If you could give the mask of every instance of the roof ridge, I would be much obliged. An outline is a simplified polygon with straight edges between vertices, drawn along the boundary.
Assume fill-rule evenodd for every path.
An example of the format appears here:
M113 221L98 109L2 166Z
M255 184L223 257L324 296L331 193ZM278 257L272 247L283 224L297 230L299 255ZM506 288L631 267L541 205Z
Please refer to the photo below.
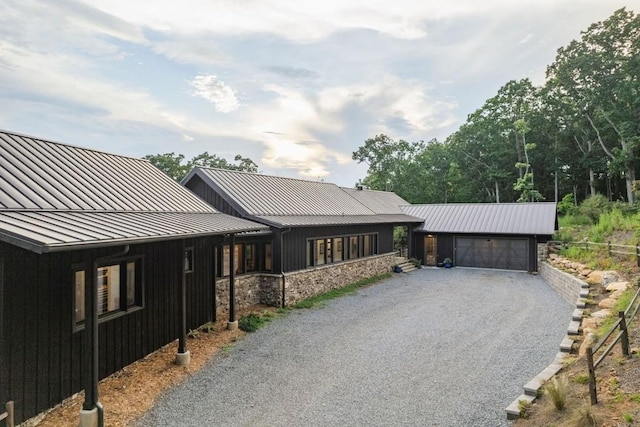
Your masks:
M334 183L325 181L316 181L307 179L291 177L280 176L271 174L267 174L260 172L254 172L228 169L212 167L202 166L194 166L194 169L198 168L224 172L225 173L229 173L242 174L254 176L267 177L288 180L304 182L318 184L322 184L334 186L341 188L341 187Z

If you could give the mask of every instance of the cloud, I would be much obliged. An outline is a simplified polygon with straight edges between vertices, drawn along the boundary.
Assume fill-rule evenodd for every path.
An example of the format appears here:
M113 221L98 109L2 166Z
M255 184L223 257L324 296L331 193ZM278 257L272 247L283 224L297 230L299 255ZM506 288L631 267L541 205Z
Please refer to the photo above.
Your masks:
M183 64L194 64L202 66L211 66L231 63L231 58L220 49L215 43L210 35L204 34L200 34L195 36L185 38L183 37L165 41L161 41L154 44L153 51L158 54L162 55L173 61Z
M191 94L195 97L199 97L204 99L215 105L217 112L227 113L235 111L239 108L240 104L233 89L220 80L214 75L198 75L189 83L194 89Z
M277 75L292 79L314 79L319 77L319 73L309 69L292 67L280 66L269 66L264 68L268 71Z

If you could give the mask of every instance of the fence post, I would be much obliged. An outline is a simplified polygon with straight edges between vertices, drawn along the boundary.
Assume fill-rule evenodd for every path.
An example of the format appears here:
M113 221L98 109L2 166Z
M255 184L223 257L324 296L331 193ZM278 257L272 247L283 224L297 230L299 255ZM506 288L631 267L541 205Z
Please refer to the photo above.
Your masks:
M14 402L10 401L5 403L7 413L8 415L6 421L6 423L7 427L14 427L15 423L14 422Z
M589 388L591 403L591 405L596 405L597 403L596 381L595 374L595 369L593 365L593 350L590 345L586 350L586 355L588 367L589 377Z
M628 332L626 323L625 314L623 311L619 311L618 316L620 319L620 327L622 332L621 339L622 351L624 356L627 357L629 356L629 343Z
M637 266L640 267L640 248L637 243L635 247L636 249L636 258Z
M610 258L612 254L611 253L611 241L609 240L607 244L608 255Z
M584 240L585 244L585 250L588 250L589 249L588 244L589 243L588 239L586 239Z

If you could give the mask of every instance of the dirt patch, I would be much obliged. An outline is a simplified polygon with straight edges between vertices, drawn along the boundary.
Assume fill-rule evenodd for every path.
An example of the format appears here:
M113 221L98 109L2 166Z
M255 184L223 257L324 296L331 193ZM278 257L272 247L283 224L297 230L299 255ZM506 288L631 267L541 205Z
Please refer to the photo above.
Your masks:
M104 408L104 426L121 427L128 426L147 411L162 393L180 383L199 370L213 356L222 351L229 345L243 337L245 333L239 330L231 331L226 329L227 321L223 314L213 326L213 330L209 332L201 330L196 338L188 338L187 347L191 354L191 363L187 366L179 366L174 363L178 345L177 340L100 381L98 388L100 401ZM80 392L47 412L36 425L43 427L65 427L79 424L79 415L84 399L84 393ZM272 307L254 306L238 314L245 315L253 312L262 314L265 310L274 311Z

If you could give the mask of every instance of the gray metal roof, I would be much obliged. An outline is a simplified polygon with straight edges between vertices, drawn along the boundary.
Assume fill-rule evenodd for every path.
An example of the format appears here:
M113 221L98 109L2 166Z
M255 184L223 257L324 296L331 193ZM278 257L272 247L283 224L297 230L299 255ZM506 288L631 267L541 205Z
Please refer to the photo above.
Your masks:
M393 192L361 189L342 187L342 190L346 192L361 203L377 214L403 214L401 206L410 204L409 203Z
M556 203L513 203L491 204L475 203L473 204L453 204L411 205L403 206L402 209L406 214L422 218L425 222L416 230L431 233L449 233L531 235L552 235L557 227Z
M107 245L154 240L159 240L265 229L263 225L221 214L145 160L115 155L6 132L0 130L0 240L37 252L44 252L88 245Z
M293 227L312 226L335 225L346 225L369 224L375 223L378 224L385 224L418 223L423 221L419 219L405 214L387 214L383 215L370 215L366 216L360 215L343 215L337 216L329 215L319 216L315 215L269 216L255 216L254 219L261 222L278 227Z
M389 206L383 206L382 200L387 198L377 197L381 200L371 205L375 209L381 209L377 212L342 188L332 183L320 182L211 168L197 167L192 170L182 182L186 183L196 175L225 199L240 213L247 218L267 223L273 226L301 226L324 225L421 222L420 220L406 215L399 209L393 209Z

